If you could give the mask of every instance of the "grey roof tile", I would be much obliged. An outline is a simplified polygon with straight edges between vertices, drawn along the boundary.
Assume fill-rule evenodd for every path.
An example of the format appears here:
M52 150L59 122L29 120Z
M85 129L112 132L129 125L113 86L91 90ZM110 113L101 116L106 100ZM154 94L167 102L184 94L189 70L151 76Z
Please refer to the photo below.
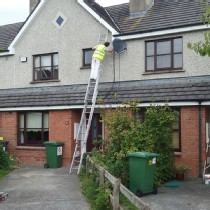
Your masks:
M146 15L145 17L130 18L129 11L129 3L108 7L106 9L120 29L122 33L142 33L155 31L176 28L190 26L198 25L203 24L199 17L200 17L200 14L204 12L204 7L201 7L197 0L187 0L183 1L179 0L157 0L155 4Z
M109 83L99 83L99 91L98 98L101 98L105 104L117 104L136 99L139 99L140 101L149 103L154 101L159 102L163 102L167 101L171 102L194 101L210 101L210 76L203 77L176 78L166 79L158 79L142 81L133 81ZM10 89L0 90L0 108L30 107L49 106L66 106L83 105L87 84L83 84L81 85L59 86L30 88Z
M4 49L5 51L7 50L9 46L12 42L21 28L22 28L23 24L24 23L21 22L17 23L11 24L0 26L0 49Z

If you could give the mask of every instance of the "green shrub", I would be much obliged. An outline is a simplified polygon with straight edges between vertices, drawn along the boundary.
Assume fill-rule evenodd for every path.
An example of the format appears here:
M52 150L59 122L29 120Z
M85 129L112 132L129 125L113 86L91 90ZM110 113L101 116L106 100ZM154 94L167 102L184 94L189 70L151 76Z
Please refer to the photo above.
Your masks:
M3 150L2 145L0 145L0 169L13 169L17 164L17 160L12 156L8 153L4 151Z
M82 191L84 195L88 200L91 205L91 208L94 210L111 210L110 202L109 200L109 196L111 192L108 186L103 187L99 187L98 178L98 173L93 173L95 174L87 175L84 171L80 173L80 179Z
M134 103L131 102L132 107L127 104L123 107L119 107L114 110L109 108L108 115L103 117L103 120L109 131L109 141L105 141L106 143L104 153L99 152L92 153L96 160L99 159L101 165L102 161L106 169L116 177L120 178L122 183L126 186L128 186L128 160L127 153L132 152L139 151L154 152L158 154L156 171L155 174L155 185L159 185L173 178L174 176L174 164L172 142L172 126L178 114L178 113L170 108L167 104L164 106L152 106L147 109L145 115L145 122L140 122L136 121L131 113L137 109Z

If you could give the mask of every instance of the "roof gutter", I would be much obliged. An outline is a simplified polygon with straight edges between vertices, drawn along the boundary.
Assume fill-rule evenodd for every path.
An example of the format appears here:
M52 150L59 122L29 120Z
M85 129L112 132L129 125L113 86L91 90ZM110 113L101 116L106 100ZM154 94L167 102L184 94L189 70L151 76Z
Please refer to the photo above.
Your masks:
M57 110L76 109L83 109L84 107L84 105L69 105L65 106L45 106L29 107L31 106L25 107L16 107L0 108L0 112L9 111L32 111L51 110ZM168 102L167 104L170 106L174 107L187 106L199 106L199 102ZM123 107L126 105L122 104L104 104L102 105L95 105L95 108L102 108L100 109L111 108ZM154 103L141 103L137 106L140 107L148 107L152 105L155 106L157 105L162 106L163 106L167 103L163 102L159 102L161 103L156 102ZM205 105L202 103L200 103L200 105ZM210 104L210 100L208 103Z
M188 32L201 30L205 30L210 29L209 23L208 25L193 26L189 27L180 28L165 30L158 31L145 33L139 34L137 32L130 34L126 34L112 35L122 40L127 40L136 39L152 37L164 35L167 35L179 33Z
M1 56L14 55L15 53L15 47L14 47L17 42L22 36L25 30L30 26L33 19L35 18L43 4L46 3L46 0L41 0L41 1L37 6L33 13L30 15L29 16L29 17L21 29L18 33L17 35L8 48L9 52L1 53L0 54L0 58Z
M118 34L118 32L112 27L103 19L95 12L83 1L85 0L77 0L78 3L86 10L95 18L100 22L98 23L100 23L106 27L109 31L111 31L112 34Z

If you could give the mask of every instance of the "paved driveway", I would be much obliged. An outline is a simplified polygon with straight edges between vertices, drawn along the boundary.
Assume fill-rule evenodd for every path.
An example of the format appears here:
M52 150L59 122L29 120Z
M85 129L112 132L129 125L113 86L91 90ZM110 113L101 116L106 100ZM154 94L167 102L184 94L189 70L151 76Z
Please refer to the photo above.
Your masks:
M196 179L188 179L187 181L179 182L181 186L176 188L168 187L160 187L158 190L158 194L156 195L149 195L141 198L145 201L145 202L150 203L151 207L152 210L210 210L210 185L205 185L202 181L202 179L194 178Z
M69 168L47 169L35 167L26 167L24 168L17 169L0 182L0 191L4 191L8 192L9 196L6 200L0 203L0 209L3 210L67 210L90 210L89 206L82 195L79 182L77 175L69 175L68 172Z
M68 168L48 169L33 167L24 167L16 170L0 182L0 191L4 191L8 192L9 196L6 200L0 203L0 210L90 210L90 207L82 195L79 182L77 175L68 175ZM181 186L177 188L162 187L158 189L158 195L148 195L141 198L144 201L150 204L152 210L210 210L210 185L202 184L202 179L192 179L181 182Z

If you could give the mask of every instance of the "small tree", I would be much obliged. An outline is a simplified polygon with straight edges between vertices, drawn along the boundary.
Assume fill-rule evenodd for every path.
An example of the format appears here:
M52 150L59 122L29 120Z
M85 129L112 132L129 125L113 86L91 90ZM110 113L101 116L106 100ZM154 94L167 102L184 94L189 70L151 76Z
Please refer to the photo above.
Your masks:
M193 50L198 54L201 56L206 56L210 57L210 32L205 32L203 33L204 37L204 39L205 40L194 43L188 43L187 46L188 48ZM210 7L208 3L208 1L204 3L203 0L199 0L201 7L205 9L205 13L201 14L200 17L201 21L205 24L209 24L210 22Z

